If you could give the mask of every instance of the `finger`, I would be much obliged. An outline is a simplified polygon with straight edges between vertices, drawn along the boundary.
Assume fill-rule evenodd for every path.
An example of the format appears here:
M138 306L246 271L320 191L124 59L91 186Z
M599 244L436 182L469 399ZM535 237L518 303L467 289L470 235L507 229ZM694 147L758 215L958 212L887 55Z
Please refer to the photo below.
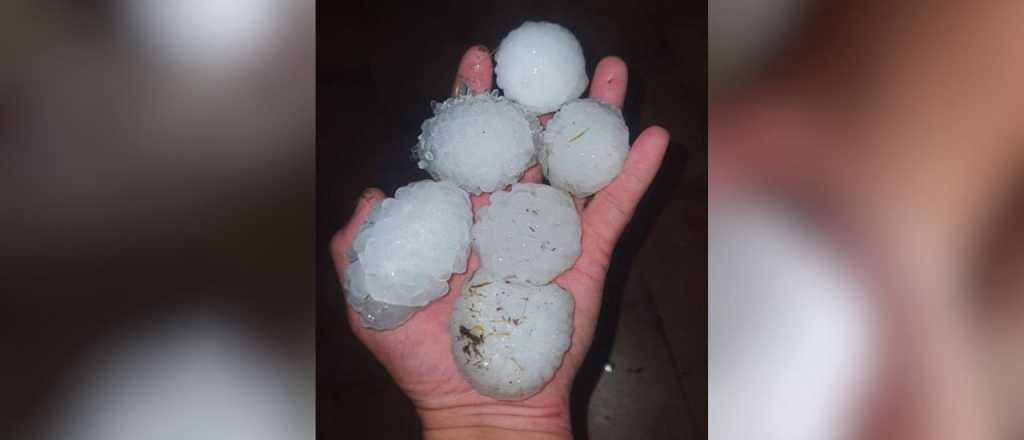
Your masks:
M539 121L542 127L546 127L547 124L553 116L555 114L551 113L546 113L548 114L543 114L538 116Z
M632 146L620 172L605 188L593 196L583 214L588 224L604 226L600 232L607 248L613 247L620 233L632 216L639 201L657 173L665 153L669 139L669 133L661 127L652 126L642 132Z
M626 64L621 58L613 56L609 56L602 59L596 66L589 93L590 98L596 99L621 109L625 98L628 80L628 70Z
M472 211L475 213L478 209L489 204L490 193L483 193L479 194L470 194L470 199ZM503 190L502 188L497 191Z
M581 213L581 214L585 212L585 209L590 199L589 197L584 197L572 196L577 212Z
M469 93L478 93L490 90L493 80L493 65L490 52L485 46L481 45L471 47L467 50L460 61L457 74L452 89L452 96L456 96Z
M352 216L346 225L337 232L332 238L330 246L331 254L339 277L343 277L345 269L348 263L346 254L360 227L374 206L386 197L384 193L379 189L375 188L369 188L362 193L357 202L355 210Z
M526 170L521 178L520 182L527 183L540 183L543 177L542 172L540 165L534 165Z

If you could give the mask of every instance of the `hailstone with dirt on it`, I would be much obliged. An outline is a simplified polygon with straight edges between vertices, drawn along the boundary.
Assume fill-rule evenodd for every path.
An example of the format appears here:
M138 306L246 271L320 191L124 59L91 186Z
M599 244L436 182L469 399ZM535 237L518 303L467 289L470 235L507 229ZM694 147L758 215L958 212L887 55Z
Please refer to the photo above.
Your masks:
M538 114L550 113L558 109L563 103L581 96L588 84L585 59L580 43L568 29L555 23L527 21L504 37L495 54L495 70L497 84L506 96Z
M539 146L541 127L536 115L528 111L521 106L492 92L454 97L434 106L434 115L423 123L419 141L414 150L420 168L425 169L436 180L449 181L474 194L496 191L518 181L526 169L536 163L536 153Z
M476 215L476 222L472 228L473 248L480 257L481 266L479 270L499 279L534 285L546 284L573 265L580 253L581 228L579 216L572 198L562 190L544 184L520 183L511 186L508 191L501 191L491 194L489 205L480 208Z
M544 132L539 159L545 176L552 185L567 191L578 197L586 197L599 191L609 184L621 170L629 150L629 132L619 109L594 99L579 99L565 104L548 123Z
M555 375L571 342L574 303L573 296L554 283L539 286L525 285L492 278L479 272L463 285L462 291L455 303L449 327L453 357L461 374L479 393L501 400L523 400L538 393Z
M360 228L347 253L349 262L344 281L348 301L359 315L364 326L376 329L391 329L399 326L418 310L447 293L450 275L465 272L470 245L472 213L468 194L451 183L425 180L412 183L397 190L395 197L386 199L374 207Z

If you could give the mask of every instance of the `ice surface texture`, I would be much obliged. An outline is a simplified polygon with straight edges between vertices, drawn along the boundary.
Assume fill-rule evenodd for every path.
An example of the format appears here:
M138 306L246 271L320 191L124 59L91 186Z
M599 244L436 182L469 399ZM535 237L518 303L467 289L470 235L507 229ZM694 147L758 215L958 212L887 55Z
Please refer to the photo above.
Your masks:
M483 93L452 98L434 106L435 116L422 123L422 131L415 152L419 159L419 167L428 171L437 180L451 181L463 189L472 193L493 192L517 181L528 167L534 164L539 143L541 127L535 115L514 103L493 93Z
M555 111L564 103L581 95L586 88L588 80L582 47L572 33L562 26L553 23L527 21L518 28L510 32L502 41L495 55L495 70L497 86L509 97L535 113L547 113Z
M480 393L500 400L519 400L537 394L553 376L570 344L574 303L571 295L555 284L540 286L523 285L489 278L478 273L464 285L460 297L456 300L449 328L455 362L463 376Z
M528 183L511 185L509 191L494 192L491 196L489 205L478 210L472 232L474 248L480 257L481 270L499 279L535 285L547 284L573 264L580 253L581 230L579 217L572 199L567 193L547 185Z
M539 158L545 175L551 184L580 197L588 196L604 188L621 170L629 149L629 133L620 111L616 108L592 99L582 99L569 102L562 107L549 122L543 134L543 142Z
M468 194L449 182L419 181L398 189L394 198L384 199L373 209L360 229L348 253L349 263L345 278L345 288L352 306L362 317L364 325L374 328L392 328L401 324L415 311L410 309L424 306L447 292L450 274L465 272L470 244L470 232L472 217Z
M346 299L359 316L362 323L365 327L377 330L387 330L399 327L422 307L404 306L377 301L368 295L361 297L354 296L351 291L346 290Z

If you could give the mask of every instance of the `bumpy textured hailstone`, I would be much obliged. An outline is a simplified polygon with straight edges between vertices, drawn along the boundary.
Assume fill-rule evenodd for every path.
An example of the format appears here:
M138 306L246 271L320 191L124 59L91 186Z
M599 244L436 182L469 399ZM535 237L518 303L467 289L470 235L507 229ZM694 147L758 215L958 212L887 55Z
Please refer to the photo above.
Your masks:
M490 204L480 209L472 231L474 248L480 257L481 270L499 279L536 285L546 284L573 265L580 252L581 229L579 217L571 197L565 192L547 185L529 183L513 184L508 191L494 192L490 198Z
M463 289L455 304L449 329L452 340L452 350L455 362L463 376L480 393L500 400L515 400L524 399L539 392L553 376L570 344L574 303L571 295L555 284L532 286L494 280L478 274L464 284Z
M434 179L449 181L472 193L493 192L517 181L525 170L535 163L541 128L536 116L514 103L493 93L454 97L440 104L436 104L434 110L435 116L425 121L415 151L419 159L419 167L428 171Z
M588 84L585 61L581 46L572 33L562 26L553 23L527 21L518 28L510 32L502 41L495 55L495 69L497 85L510 98L537 113L547 113L555 111L564 103L581 95Z
M472 217L468 194L449 182L419 181L400 188L394 198L385 199L375 207L361 227L348 253L349 261L345 279L345 288L353 308L360 313L365 325L376 328L392 328L399 325L415 311L410 309L424 306L447 292L450 274L465 272L470 242L470 232Z
M543 143L539 158L545 175L551 184L581 197L590 195L604 188L621 170L629 149L629 133L620 111L615 107L590 99L583 99L566 103L548 123L543 135Z

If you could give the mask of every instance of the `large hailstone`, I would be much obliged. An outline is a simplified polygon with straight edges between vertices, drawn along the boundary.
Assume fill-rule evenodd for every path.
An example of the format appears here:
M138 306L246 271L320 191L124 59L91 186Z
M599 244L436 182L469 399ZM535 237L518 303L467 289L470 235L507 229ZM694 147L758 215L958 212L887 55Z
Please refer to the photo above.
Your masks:
M545 130L539 159L545 175L551 184L580 197L588 196L602 189L615 178L621 169L629 150L629 133L620 111L615 107L590 99L580 99L565 104L548 123Z
M481 270L498 279L536 285L546 284L573 265L580 253L581 230L579 217L573 201L567 193L547 185L528 183L511 185L509 191L494 192L491 196L489 205L478 210L475 223L472 229L473 246L480 258Z
M495 55L495 71L497 84L508 97L537 113L548 113L557 110L563 103L579 97L584 91L588 82L584 55L580 44L571 32L556 23L527 21L507 35L502 41Z
M428 171L434 179L450 181L467 191L476 194L483 192L493 192L517 181L528 167L535 163L541 128L536 116L514 103L493 93L482 93L451 98L442 103L433 105L435 116L424 121L415 152L419 159L418 166Z
M465 272L470 242L472 215L468 194L449 182L419 181L398 189L394 198L385 199L373 209L360 229L348 253L349 262L344 283L349 301L367 327L385 329L397 327L417 310L447 293L450 274Z
M570 345L574 304L572 296L556 284L537 286L523 285L490 278L478 274L464 284L460 297L456 300L449 328L455 364L467 381L480 393L501 400L520 400L536 394L553 377Z
M361 322L365 327L378 330L387 330L395 328L401 325L423 307L405 306L378 301L373 299L369 294L361 297L354 295L350 290L346 290L346 299L353 309L360 317Z

